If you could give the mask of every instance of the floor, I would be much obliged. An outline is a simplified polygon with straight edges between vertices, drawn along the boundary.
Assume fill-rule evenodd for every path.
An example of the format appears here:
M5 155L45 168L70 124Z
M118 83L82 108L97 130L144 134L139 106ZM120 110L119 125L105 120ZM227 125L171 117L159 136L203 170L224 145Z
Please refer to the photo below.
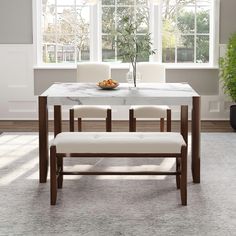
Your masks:
M236 171L236 133L203 133L201 138L202 144L202 163L201 184L193 184L189 170L188 176L188 207L181 206L179 192L175 189L175 177L151 176L75 176L67 177L64 182L64 188L58 192L58 202L56 206L49 206L49 182L42 184L38 184L38 138L37 133L16 133L12 132L0 134L0 200L1 204L0 225L0 235L72 235L95 236L123 236L186 235L208 235L212 236L235 235L236 229L236 186L235 181ZM103 169L116 168L120 169L129 168L155 168L170 169L175 167L172 158L168 161L149 159L114 159L110 160L98 159L74 159L66 161L66 166L75 169L81 169L86 170L98 168Z
M0 131L9 132L13 131L18 132L38 132L38 121L25 121L27 120L19 121L20 120L14 121L6 121L0 120ZM233 132L231 127L229 121L212 121L201 121L201 132ZM94 130L99 131L105 131L105 125L104 121L84 121L82 125L83 132L84 131ZM154 127L158 132L159 128L159 121L137 121L137 131L148 131L152 132ZM112 121L112 131L128 131L128 121ZM172 121L172 131L178 131L181 124L177 121ZM69 131L69 121L62 121L62 127L63 131ZM53 132L53 123L51 120L49 123L49 130ZM190 123L189 121L189 131L190 129Z

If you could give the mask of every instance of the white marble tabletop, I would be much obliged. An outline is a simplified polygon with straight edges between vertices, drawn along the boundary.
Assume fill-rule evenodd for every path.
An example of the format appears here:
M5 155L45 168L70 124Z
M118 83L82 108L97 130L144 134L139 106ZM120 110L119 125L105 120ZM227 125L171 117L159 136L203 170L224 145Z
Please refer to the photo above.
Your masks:
M55 83L50 87L42 94L39 96L47 96L49 106L50 105L70 105L74 104L85 105L192 105L192 97L199 97L199 95L189 84L183 83L143 83L139 84L137 89L130 89L128 84L122 82L115 90L103 90L98 87L95 83Z

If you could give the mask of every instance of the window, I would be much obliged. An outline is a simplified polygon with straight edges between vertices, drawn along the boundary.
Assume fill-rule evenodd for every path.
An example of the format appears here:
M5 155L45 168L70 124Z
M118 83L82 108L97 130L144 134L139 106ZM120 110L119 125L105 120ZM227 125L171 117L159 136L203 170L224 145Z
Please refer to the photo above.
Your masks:
M116 30L123 28L120 22L121 18L125 15L131 15L136 21L139 18L143 18L143 24L139 28L137 35L138 37L142 37L142 34L149 31L149 15L148 6L146 0L102 0L102 35L102 61L115 61L120 60L119 55L119 49L117 48L116 41L119 36L115 34ZM148 61L148 58L143 59Z
M137 33L139 37L148 32L152 33L153 41L153 46L157 51L157 55L151 58L155 61L161 61L164 63L187 64L213 64L214 60L214 37L217 36L214 26L216 0L162 0L160 5L155 5L155 0L93 0L96 5L91 5L92 0L42 0L41 7L41 27L40 60L44 63L76 63L81 61L98 60L108 62L121 61L119 54L119 48L117 48L116 41L119 36L116 32L123 26L120 24L121 16L129 14L135 19L143 18L143 22L140 27ZM150 58L142 58L143 61L148 61Z
M42 59L44 63L66 63L82 61L86 61L90 60L90 53L89 28L89 23L90 13L88 4L83 0L43 0L42 9Z
M211 7L210 0L165 0L163 5L162 12L163 29L162 34L163 34L162 41L162 61L170 63L209 63L209 53L210 31L210 11Z

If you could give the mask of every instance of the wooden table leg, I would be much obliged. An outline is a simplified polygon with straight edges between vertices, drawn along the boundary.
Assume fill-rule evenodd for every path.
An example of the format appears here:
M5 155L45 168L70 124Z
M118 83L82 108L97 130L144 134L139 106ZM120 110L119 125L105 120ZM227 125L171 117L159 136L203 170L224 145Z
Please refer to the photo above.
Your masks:
M54 137L60 133L62 132L62 121L61 106L59 105L55 105L54 108ZM57 169L63 171L63 158L57 158ZM63 175L60 174L58 177L58 181L57 182L58 188L62 188L63 180Z
M200 183L200 134L201 130L200 111L200 97L193 97L192 106L193 104L192 111L192 172L193 182L196 183Z
M61 133L62 129L62 125L61 120L62 120L61 115L61 106L59 105L55 105L54 108L54 138L57 134Z
M45 96L39 96L38 101L38 109L39 129L39 179L40 183L46 183L47 179L48 165L48 114L47 101L47 97Z

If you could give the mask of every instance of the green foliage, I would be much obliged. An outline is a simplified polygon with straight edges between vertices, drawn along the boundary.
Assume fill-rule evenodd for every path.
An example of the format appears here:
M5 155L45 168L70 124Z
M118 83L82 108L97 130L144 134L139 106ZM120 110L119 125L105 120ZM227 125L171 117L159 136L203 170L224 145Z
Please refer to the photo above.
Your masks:
M220 76L222 83L223 81L223 86L225 93L231 97L234 102L236 102L236 33L234 33L229 39L227 46L227 49L224 57L221 57L219 61L220 71Z
M133 68L133 72L134 86L136 86L136 63L141 60L141 59L149 56L150 55L155 54L155 50L151 49L152 42L151 41L151 37L150 33L147 33L140 35L137 34L138 29L142 23L144 19L143 18L139 18L135 21L132 15L125 15L121 18L120 22L121 28L117 30L117 40L116 40L118 52L118 56L122 58L124 63L125 62L129 62L131 63Z
M209 35L200 35L203 34L208 34L209 32L210 21L209 16L209 10L199 9L196 13L196 20L195 17L195 13L194 9L185 7L189 4L195 4L195 0L177 0L178 4L172 5L170 4L170 0L163 0L164 4L162 16L163 17L162 42L162 46L163 50L162 54L163 58L163 62L169 62L167 61L175 62L175 47L179 48L178 49L178 61L181 61L184 57L189 48L189 52L193 58L194 42L194 38L193 34L196 33L196 46L197 47L196 54L196 63L205 63L209 62ZM196 32L195 31L195 23L196 25Z

